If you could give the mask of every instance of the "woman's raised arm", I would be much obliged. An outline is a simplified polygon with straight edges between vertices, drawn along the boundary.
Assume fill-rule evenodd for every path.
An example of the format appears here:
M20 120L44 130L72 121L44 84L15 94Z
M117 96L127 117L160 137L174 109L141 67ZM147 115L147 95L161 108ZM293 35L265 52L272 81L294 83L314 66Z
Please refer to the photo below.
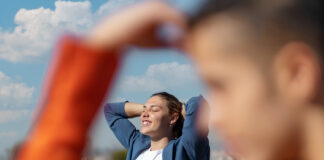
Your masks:
M143 106L145 105L136 103L131 103L127 102L125 105L125 111L128 117L131 118L140 116L143 111Z

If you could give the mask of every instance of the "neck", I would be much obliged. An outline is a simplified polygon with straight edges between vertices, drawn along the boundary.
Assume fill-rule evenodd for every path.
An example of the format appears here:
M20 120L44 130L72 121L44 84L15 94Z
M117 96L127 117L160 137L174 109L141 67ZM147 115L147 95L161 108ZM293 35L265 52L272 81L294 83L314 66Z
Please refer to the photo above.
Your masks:
M160 150L164 148L169 142L171 139L172 141L172 136L165 136L163 137L151 137L151 149L152 151L156 150Z
M308 107L311 108L311 109L305 113L304 128L304 151L303 155L305 159L314 160L322 160L324 156L323 147L324 149L324 113L323 108L324 106L316 106L314 107Z

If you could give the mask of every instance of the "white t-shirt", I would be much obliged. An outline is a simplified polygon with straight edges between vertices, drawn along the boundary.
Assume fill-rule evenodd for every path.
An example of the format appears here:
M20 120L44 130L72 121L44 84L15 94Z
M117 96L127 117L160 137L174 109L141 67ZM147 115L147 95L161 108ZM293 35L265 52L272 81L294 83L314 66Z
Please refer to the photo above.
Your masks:
M146 150L141 153L136 159L137 160L162 160L162 153L163 149L161 150L159 150L151 151L150 148Z

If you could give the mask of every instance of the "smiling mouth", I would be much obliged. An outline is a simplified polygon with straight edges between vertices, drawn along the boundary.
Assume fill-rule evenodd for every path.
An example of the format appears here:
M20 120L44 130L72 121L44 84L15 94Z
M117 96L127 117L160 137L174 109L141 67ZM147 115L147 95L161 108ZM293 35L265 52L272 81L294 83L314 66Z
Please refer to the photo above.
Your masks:
M143 120L142 122L142 126L145 127L149 126L152 122L148 120Z

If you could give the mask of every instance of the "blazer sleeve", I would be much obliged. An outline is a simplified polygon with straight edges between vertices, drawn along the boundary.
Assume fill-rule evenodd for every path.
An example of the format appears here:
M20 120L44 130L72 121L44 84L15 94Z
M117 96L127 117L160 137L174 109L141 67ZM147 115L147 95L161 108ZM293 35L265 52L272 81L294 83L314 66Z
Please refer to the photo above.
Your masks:
M187 102L185 107L186 111L185 118L182 131L182 135L180 140L190 159L209 159L210 155L210 150L209 141L207 137L208 136L208 132L203 134L199 133L197 127L197 114L199 111L199 106L201 102L205 100L202 96L197 96L199 97L193 97Z
M118 67L120 56L112 51L96 50L90 47L81 39L68 35L60 40L51 63L49 71L47 74L41 97L40 103L37 110L38 114L32 127L22 146L20 151L17 156L19 160L77 160L81 159L83 150L87 141L88 131L91 124L106 95L107 90L111 87L112 81Z
M123 102L119 103L109 103L104 106L104 114L109 126L121 144L128 150L132 144L140 134L140 133L133 124L129 121L126 113L125 112L125 103L127 102Z

